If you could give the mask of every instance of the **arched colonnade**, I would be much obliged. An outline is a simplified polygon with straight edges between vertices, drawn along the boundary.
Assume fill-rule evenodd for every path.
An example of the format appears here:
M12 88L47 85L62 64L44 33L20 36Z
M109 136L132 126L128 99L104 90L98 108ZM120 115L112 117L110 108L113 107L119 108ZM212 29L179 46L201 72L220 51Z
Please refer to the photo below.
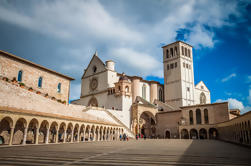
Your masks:
M31 116L23 115L25 116L16 115L0 115L0 144L10 145L19 144L41 144L74 142L87 141L100 141L115 140L119 140L119 135L124 133L124 129L119 126L103 124L93 123L88 123L77 121L73 121L60 119L40 117Z

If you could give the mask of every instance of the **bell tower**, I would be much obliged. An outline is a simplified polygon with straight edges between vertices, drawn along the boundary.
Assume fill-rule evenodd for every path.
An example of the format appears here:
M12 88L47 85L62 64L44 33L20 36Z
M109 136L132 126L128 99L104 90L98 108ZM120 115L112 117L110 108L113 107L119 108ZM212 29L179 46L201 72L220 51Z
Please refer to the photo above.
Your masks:
M163 49L163 60L164 80L165 102L170 105L179 107L182 106L194 105L194 78L193 63L193 59L192 46L184 42L180 41L175 42L162 47Z

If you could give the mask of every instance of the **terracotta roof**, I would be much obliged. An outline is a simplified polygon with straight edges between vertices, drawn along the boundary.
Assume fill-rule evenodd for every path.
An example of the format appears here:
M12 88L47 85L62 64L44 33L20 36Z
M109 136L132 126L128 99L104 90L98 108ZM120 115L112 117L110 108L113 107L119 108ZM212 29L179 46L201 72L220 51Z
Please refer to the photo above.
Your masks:
M69 80L76 80L73 78L65 75L52 70L40 65L30 61L17 56L10 53L6 52L2 50L0 50L0 54L16 60L20 61L24 63L38 68L54 74L60 76Z
M89 123L94 123L108 125L119 126L119 125L105 121L101 120L90 120L86 119L78 118L67 116L60 115L56 114L49 113L45 113L29 110L19 109L12 107L4 107L0 106L0 112L7 112L23 114L28 115L32 115L45 117L52 118L60 119L69 120L79 121Z

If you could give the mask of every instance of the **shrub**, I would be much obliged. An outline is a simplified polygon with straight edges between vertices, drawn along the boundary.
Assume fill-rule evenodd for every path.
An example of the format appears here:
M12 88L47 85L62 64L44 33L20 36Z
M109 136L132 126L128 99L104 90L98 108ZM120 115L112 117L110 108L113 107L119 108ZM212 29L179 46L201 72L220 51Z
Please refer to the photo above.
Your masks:
M18 84L21 86L25 86L25 84L21 82Z

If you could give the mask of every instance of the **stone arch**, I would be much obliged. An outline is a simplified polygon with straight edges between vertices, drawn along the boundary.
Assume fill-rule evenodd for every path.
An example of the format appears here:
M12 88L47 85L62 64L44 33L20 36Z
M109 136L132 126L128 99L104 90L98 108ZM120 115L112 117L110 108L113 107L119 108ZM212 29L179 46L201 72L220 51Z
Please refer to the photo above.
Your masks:
M191 129L190 132L190 138L193 139L198 139L198 133L196 129Z
M156 133L156 130L155 132L154 128L156 124L156 120L155 117L152 112L146 111L145 111L141 113L139 117L139 124L140 134L147 137L154 137Z
M182 129L181 132L181 138L184 139L189 139L189 134L187 129Z
M170 139L171 137L171 133L169 129L166 129L164 135L165 140L166 139Z
M70 142L73 141L73 125L70 121L67 126L66 133L66 142Z
M206 104L206 96L204 92L201 92L200 95L200 104Z
M81 124L80 126L79 139L81 141L85 141L85 135L86 129L85 128L85 124Z
M202 139L207 139L207 133L206 129L202 128L199 130L199 138Z
M217 139L218 135L218 132L216 128L210 128L209 131L209 139Z
M58 135L58 142L65 142L66 136L66 123L65 122L61 122L59 126Z
M27 142L23 140L26 138L24 138L25 136L25 130L27 130L27 120L23 118L20 118L16 121L15 126L13 138L13 140L12 144L21 144L21 143L25 144Z
M0 125L0 145L3 144L10 144L11 132L11 128L13 128L13 119L11 117L8 116L4 117L2 120L1 118Z
M85 141L90 141L91 131L91 126L89 125L87 125L85 131Z
M99 134L100 130L99 132L100 127L98 126L96 126L94 136L94 140L97 141L99 140L99 136L101 136Z
M50 126L48 121L47 120L43 120L40 125L39 130L39 135L38 142L41 143L46 143L47 140L45 139L49 137L49 131L48 133L49 129L49 125Z
M88 106L98 107L98 102L96 98L96 97L93 96L89 101L88 104Z
M34 119L31 119L28 125L27 138L26 143L34 144L36 143L36 139L39 135L39 131L38 133L39 127L39 122L36 118L32 118Z
M55 121L53 121L50 126L50 133L49 142L52 143L56 143L58 139L58 123Z
M95 130L96 132L95 127L93 124L92 127L90 129L90 140L93 141L94 141L95 135Z

